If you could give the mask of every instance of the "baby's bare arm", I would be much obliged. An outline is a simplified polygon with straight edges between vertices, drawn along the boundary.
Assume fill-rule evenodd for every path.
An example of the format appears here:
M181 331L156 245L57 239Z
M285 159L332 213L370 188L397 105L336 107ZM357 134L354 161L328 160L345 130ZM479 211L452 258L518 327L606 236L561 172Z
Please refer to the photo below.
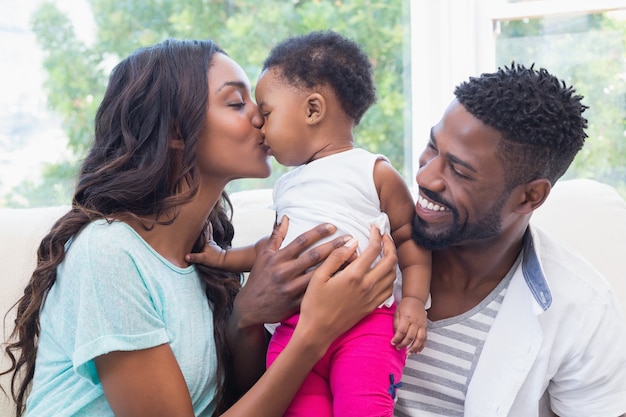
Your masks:
M415 214L415 204L408 187L400 175L385 161L377 161L374 172L374 178L377 188L381 205L381 210L387 213L390 222L391 234L397 249L398 262L402 275L402 299L398 305L394 321L394 327L396 331L391 343L399 348L408 346L408 353L415 353L421 351L426 339L426 313L425 308L429 295L432 264L430 251L420 247L411 239L412 222Z
M395 334L391 341L392 345L401 348L407 347L407 354L420 352L426 343L427 331L426 305L429 294L431 271L431 259L430 252L422 249L410 239L400 244L397 248L397 252L402 275L402 298L398 303L394 319Z
M412 223L415 213L415 204L408 187L400 175L390 164L383 160L379 160L375 165L374 174L374 179L378 192L382 210L389 216L391 235L396 246L400 269L403 276L403 297L416 297L425 304L428 298L429 293L431 270L431 253L417 245L411 238Z
M213 241L208 241L202 252L189 254L187 255L186 260L191 263L200 263L209 266L234 272L249 272L253 265L257 255L257 251L268 238L264 237L255 244L236 248L223 249Z

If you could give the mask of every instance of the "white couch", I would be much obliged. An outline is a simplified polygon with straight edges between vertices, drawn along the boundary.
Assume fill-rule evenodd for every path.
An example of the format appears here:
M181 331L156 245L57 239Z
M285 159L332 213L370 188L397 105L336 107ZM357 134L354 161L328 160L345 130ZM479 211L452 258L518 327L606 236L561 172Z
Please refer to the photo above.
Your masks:
M533 216L533 223L555 234L563 243L581 254L609 279L626 311L626 203L611 186L589 180L570 180L557 183L547 201ZM40 240L47 232L55 220L66 211L68 207L50 207L27 209L0 209L0 264L2 268L0 279L0 313L4 319L2 323L3 341L8 336L13 324L14 314L4 315L20 296L35 264L37 248ZM236 228L235 245L253 242L270 232L274 219L274 212L270 209L271 197L270 189L234 193L231 197L235 207L233 220ZM0 391L0 417L13 416L11 403ZM0 354L0 369L5 369L9 361ZM7 378L3 377L0 381L3 387L7 387Z

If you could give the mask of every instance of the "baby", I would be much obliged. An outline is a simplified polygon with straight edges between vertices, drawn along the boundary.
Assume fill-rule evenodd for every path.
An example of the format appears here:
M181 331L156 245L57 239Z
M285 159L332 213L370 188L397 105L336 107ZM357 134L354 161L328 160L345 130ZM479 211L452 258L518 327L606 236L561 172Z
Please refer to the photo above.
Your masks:
M273 48L265 62L254 94L265 121L262 129L269 152L282 165L298 167L278 178L273 191L274 205L278 219L288 216L289 228L283 246L303 232L321 223L331 223L337 227L337 233L348 234L359 240L360 247L366 247L372 225L391 235L396 245L401 275L396 285L401 290L334 343L305 381L285 416L392 416L396 392L407 354L420 352L426 340L426 304L429 294L431 254L415 244L411 238L411 226L415 205L406 183L385 157L354 146L353 130L375 99L372 66L367 56L356 43L333 32L314 32L307 35L287 39ZM259 245L225 250L210 243L203 253L194 255L193 261L233 271L247 271L252 265ZM285 320L275 330L268 349L267 363L269 367L289 339L298 319L296 315Z

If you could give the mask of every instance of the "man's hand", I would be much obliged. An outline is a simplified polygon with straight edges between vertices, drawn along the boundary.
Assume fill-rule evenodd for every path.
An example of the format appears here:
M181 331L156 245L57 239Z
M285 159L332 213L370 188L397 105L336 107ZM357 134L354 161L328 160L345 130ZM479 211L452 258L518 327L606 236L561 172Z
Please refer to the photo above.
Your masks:
M350 236L342 236L324 244L308 249L321 239L330 235L336 231L335 226L328 224L322 224L302 234L284 248L280 249L288 228L289 222L287 218L283 218L282 222L276 225L270 237L258 251L256 260L245 285L235 299L235 310L239 313L240 326L244 327L248 325L277 322L297 312L313 272L308 270L327 258L334 249L341 247L349 240Z

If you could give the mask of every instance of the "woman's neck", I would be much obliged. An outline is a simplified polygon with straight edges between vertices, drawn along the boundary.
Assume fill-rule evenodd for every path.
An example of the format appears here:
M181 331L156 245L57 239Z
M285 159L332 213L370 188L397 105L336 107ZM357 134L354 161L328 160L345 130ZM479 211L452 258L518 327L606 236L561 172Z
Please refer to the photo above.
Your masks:
M180 205L156 219L146 219L150 223L157 222L153 227L146 229L139 220L128 222L145 241L158 253L174 265L187 268L188 264L185 260L185 255L190 253L195 243L206 225L206 220L220 197L223 188L215 189L210 191L202 187L192 201Z

